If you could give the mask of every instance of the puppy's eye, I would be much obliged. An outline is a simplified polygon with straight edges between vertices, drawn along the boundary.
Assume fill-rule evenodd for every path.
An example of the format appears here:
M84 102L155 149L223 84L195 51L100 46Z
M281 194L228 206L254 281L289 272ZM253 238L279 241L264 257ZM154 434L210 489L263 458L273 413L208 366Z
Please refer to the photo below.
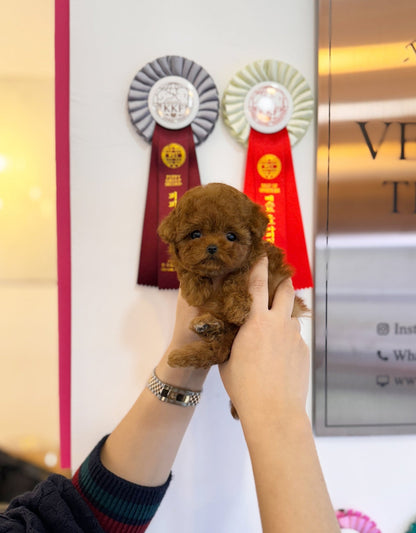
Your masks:
M234 233L230 232L226 233L226 236L227 240L231 241L235 241L237 238L237 237Z
M191 240L192 239L197 239L201 238L202 234L201 231L197 230L195 230L190 233Z

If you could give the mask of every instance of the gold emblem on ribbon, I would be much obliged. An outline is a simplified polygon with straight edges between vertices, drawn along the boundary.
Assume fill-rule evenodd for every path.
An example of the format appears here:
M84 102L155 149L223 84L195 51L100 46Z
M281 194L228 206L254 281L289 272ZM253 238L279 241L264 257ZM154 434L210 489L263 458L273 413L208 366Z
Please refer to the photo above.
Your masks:
M175 272L175 269L171 260L169 258L166 262L162 262L160 268L162 272Z
M164 186L167 187L181 187L183 184L182 178L181 174L167 174L165 175L165 179Z
M171 143L163 147L161 153L161 158L164 164L169 168L177 168L181 167L184 163L186 159L186 152L183 146L177 143Z
M265 154L258 160L257 165L257 170L260 176L265 179L273 179L277 177L280 173L282 168L282 164L280 159L274 154Z
M278 183L261 183L259 189L258 187L258 192L261 194L278 194L282 191L281 190L279 186Z

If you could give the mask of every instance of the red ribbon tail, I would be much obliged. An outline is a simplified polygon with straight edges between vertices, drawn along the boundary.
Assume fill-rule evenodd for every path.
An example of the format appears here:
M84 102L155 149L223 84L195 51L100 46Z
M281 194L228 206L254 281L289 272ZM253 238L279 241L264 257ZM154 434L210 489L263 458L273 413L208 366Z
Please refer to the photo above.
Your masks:
M158 282L157 275L158 251L158 244L156 232L158 224L158 175L157 170L159 153L158 132L158 128L156 127L153 135L147 193L141 245L139 266L137 284L144 285L157 286Z
M294 268L293 282L295 289L313 287L313 281L307 253L306 243L294 172L290 141L286 128L278 132L270 134L264 134L252 129L249 136L244 191L252 200L262 205L269 218L269 224L266 231L265 239L286 251L287 262Z
M286 213L287 240L286 249L288 261L294 268L294 273L292 277L293 285L296 290L313 287L313 278L308 257L305 235L294 172L292 172L286 184L286 200L287 204Z
M183 194L191 187L200 185L200 179L191 125L179 130L169 130L156 124L152 142L152 148L147 197L143 230L138 279L138 284L157 286L161 289L175 289L179 287L177 276L169 256L168 246L157 236L157 228L162 219L166 217L175 206Z

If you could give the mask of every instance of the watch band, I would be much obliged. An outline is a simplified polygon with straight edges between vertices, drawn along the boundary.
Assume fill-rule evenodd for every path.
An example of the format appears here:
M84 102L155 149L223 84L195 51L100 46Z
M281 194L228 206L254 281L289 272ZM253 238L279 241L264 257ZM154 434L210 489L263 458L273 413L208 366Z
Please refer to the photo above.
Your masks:
M158 378L154 369L152 374L147 383L147 387L160 401L182 406L183 407L190 407L195 406L200 402L201 391L198 392L179 388L163 382Z

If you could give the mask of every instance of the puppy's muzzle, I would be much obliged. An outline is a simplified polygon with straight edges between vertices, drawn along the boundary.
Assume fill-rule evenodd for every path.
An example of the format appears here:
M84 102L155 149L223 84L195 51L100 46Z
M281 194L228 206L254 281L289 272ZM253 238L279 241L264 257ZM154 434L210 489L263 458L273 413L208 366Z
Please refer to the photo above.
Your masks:
M214 255L217 251L218 249L216 245L212 244L208 246L207 247L207 251L210 255Z

